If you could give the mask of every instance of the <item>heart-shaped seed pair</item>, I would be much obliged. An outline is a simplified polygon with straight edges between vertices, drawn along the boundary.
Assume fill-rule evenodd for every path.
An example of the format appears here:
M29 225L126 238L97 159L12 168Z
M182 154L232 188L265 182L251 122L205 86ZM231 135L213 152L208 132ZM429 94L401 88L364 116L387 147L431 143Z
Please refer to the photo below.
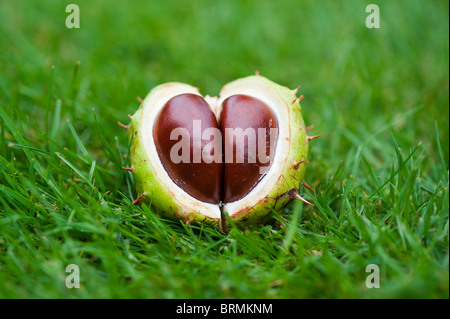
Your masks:
M233 202L246 196L256 186L272 163L276 148L278 127L279 123L274 112L263 102L253 97L245 95L231 95L222 102L220 114L217 119L209 104L201 96L194 94L181 94L170 99L164 106L156 118L153 128L153 139L163 167L173 181L177 185L190 195L201 201L216 204Z

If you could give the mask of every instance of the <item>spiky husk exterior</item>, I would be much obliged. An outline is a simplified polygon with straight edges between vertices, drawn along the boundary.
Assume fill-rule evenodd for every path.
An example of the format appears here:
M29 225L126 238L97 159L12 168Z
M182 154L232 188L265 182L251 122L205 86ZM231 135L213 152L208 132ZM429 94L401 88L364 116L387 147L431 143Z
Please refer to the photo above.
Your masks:
M298 189L305 176L306 160L309 143L307 137L304 121L301 112L301 106L299 101L296 97L296 90L291 90L286 87L277 84L259 75L246 77L255 81L261 81L268 87L274 90L286 104L289 111L289 123L280 123L280 125L289 125L290 139L289 155L276 185L268 195L260 200L258 204L239 213L231 220L237 225L245 224L254 225L265 223L273 217L273 211L278 211L287 205L293 198L293 194L298 192Z
M232 219L233 223L239 226L254 225L265 223L272 218L273 211L278 211L287 205L293 198L292 194L297 192L300 184L304 180L307 153L308 149L308 141L299 101L296 97L295 91L279 85L261 76L257 75L241 79L261 81L268 87L274 90L286 105L289 112L289 123L283 123L279 125L289 125L290 141L289 153L277 183L267 196L260 199L257 204L239 211ZM156 175L154 167L149 161L142 143L142 137L140 132L144 102L131 118L131 123L128 130L131 141L131 164L133 168L133 174L137 190L139 202L152 205L160 216L171 219L177 219L192 223L203 222L215 226L221 227L221 219L210 218L200 214L194 209L187 209L177 198L177 194L172 194L162 186ZM157 87L150 92L149 96L159 88Z
M173 194L163 187L158 179L153 165L148 159L142 141L142 137L140 133L140 127L142 124L143 103L131 119L131 123L128 131L131 142L130 154L131 156L131 164L133 168L133 176L135 181L138 198L139 203L145 203L151 205L156 210L157 214L163 217L175 220L181 220L187 223L194 223L203 222L212 225L218 226L220 219L209 218L200 214L194 210L187 209L183 203L179 202L177 198L177 194ZM149 93L149 97L153 90L157 90L158 86Z

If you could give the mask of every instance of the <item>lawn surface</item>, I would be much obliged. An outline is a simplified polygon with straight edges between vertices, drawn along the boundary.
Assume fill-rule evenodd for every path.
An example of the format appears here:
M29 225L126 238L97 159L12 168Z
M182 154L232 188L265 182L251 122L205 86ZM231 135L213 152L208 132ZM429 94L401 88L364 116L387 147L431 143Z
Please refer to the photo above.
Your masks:
M150 1L0 1L0 298L429 298L449 298L449 133L449 7L447 1L376 1L380 8L381 29L368 29L365 25L367 1ZM276 223L249 230L232 229L227 235L202 225L190 226L160 218L151 207L132 205L136 195L131 174L120 168L127 164L128 139L124 130L117 125L117 120L126 124L139 105L135 97L144 97L153 86L170 81L186 82L201 88L203 94L216 95L223 84L239 78L256 72L292 89L301 85L303 115L307 125L315 124L309 135L324 134L311 143L305 180L317 190L315 194L301 186L300 192L317 206L312 208L295 201L278 214ZM81 29L66 29L66 4L77 2L81 12ZM70 264L80 266L81 288L66 289L66 266ZM380 288L367 289L366 282L368 264L377 264L380 270Z

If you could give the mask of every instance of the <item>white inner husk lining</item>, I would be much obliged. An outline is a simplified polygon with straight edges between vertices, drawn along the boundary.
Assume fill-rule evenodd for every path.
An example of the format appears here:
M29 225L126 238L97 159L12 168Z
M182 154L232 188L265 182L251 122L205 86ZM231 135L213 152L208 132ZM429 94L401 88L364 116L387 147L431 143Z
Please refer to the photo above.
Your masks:
M290 134L289 133L289 109L284 100L269 86L262 83L242 79L231 83L223 88L219 98L204 97L217 117L223 101L232 95L241 94L251 96L264 102L276 115L278 122L278 137L274 160L269 170L254 189L242 199L223 205L223 211L231 217L245 209L253 207L263 198L267 196L276 184L283 169L288 155ZM210 218L221 219L221 211L218 205L202 202L187 193L172 181L162 165L153 139L153 124L160 111L171 98L181 94L189 93L201 96L197 88L181 83L167 83L156 88L143 102L144 107L140 129L145 152L156 173L158 180L162 183L161 187L167 189L178 202L183 203L185 215L196 212ZM278 151L282 149L288 151Z

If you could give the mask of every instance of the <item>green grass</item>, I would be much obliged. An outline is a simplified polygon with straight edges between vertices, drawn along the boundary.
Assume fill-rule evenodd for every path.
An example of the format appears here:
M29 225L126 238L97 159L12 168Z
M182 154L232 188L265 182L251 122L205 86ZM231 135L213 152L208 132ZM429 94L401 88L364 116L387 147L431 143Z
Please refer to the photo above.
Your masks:
M381 29L365 28L367 1L168 1L136 3L101 1L77 1L81 11L81 29L65 28L65 6L73 1L0 1L0 298L449 298L449 70L449 9L447 1L376 1L381 11ZM184 81L200 88L204 94L216 95L223 84L256 71L279 83L294 88L301 84L303 113L307 125L315 124L311 134L325 134L311 144L306 179L316 190L315 195L302 187L301 192L317 206L313 209L294 202L277 214L278 223L251 230L233 229L226 235L205 226L190 226L158 217L152 208L131 204L136 195L131 174L120 169L127 162L128 139L116 121L127 122L127 116L138 108L137 96L144 97L153 86L169 81ZM67 289L65 283L67 264L78 264L81 276L81 289ZM381 270L380 288L366 289L366 265L377 264Z

